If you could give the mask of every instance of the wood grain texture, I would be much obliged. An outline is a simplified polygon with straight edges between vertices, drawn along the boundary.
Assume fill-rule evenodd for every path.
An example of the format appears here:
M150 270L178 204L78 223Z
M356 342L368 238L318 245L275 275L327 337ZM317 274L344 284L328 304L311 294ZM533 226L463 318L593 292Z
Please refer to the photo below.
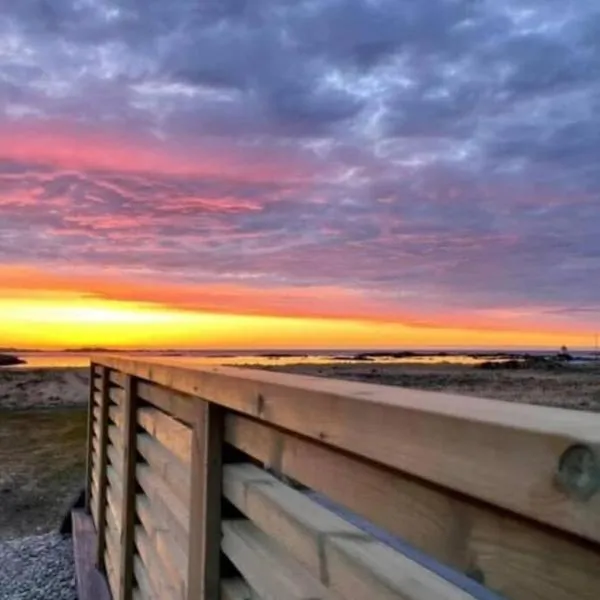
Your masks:
M73 528L73 548L78 600L110 600L110 594L107 583L101 573L95 568L95 554L97 541L94 526L89 515L79 510L74 510L71 515Z
M140 556L147 573L149 582L154 591L154 595L162 600L184 600L184 593L181 582L171 577L171 573L165 569L158 556L148 536L143 527L140 525L135 528L135 541Z
M248 583L262 598L283 600L315 600L334 597L304 567L294 560L268 536L262 532L252 523L246 520L224 521L222 525L223 529L222 549Z
M514 404L491 400L362 383L226 367L195 368L157 361L104 356L97 356L93 360L183 392L208 399L218 404L421 478L600 543L600 492L584 503L566 494L556 483L556 473L562 453L577 443L597 451L600 446L600 415L554 408Z
M109 377L111 386L115 386L124 389L126 385L127 379L127 373L120 369L115 369L110 371Z
M143 495L138 495L136 502L136 507L138 516L151 544L164 567L168 570L172 579L177 579L185 589L187 579L187 566L188 562L186 549L180 547L166 524L160 517L160 510L155 510L149 498Z
M349 455L337 453L322 445L278 431L244 417L230 415L226 417L225 440L282 473L294 478L408 542L444 563L465 573L476 573L483 577L487 586L513 600L594 600L600 585L600 552L589 544L578 542L576 538L553 532L515 516L446 492L416 479L391 472L372 463L359 460Z
M161 510L161 518L166 520L171 526L175 525L183 537L187 540L189 528L189 517L190 513L189 506L181 502L177 496L173 493L169 487L153 470L149 465L139 464L136 470L137 480L146 494L156 506L156 511Z
M220 600L264 600L250 588L244 580L240 578L222 579L221 586L221 595Z
M195 406L198 402L198 399L192 396L178 393L161 386L154 384L145 382L141 382L139 386L139 395L141 399L148 403L153 405L174 418L189 426L193 425Z
M189 519L188 584L187 600L218 600L220 591L222 480L224 413L221 407L202 401L197 407L193 429L191 456L191 507Z
M123 454L123 434L122 429L115 425L109 425L108 431L108 435L110 442L110 444L114 446L121 455Z
M109 409L109 417L111 422L122 432L124 423L124 415L123 408L115 405L111 405Z
M389 600L400 598L419 600L423 598L434 600L466 600L474 598L419 564L386 545L299 492L287 486L251 463L224 466L224 495L259 528L282 546L327 588L343 597L369 600L373 598Z
M137 442L139 451L159 477L168 485L171 490L180 500L184 504L189 504L190 500L190 481L191 477L189 464L187 465L177 456L166 448L154 438L147 433L138 434Z
M138 588L141 595L141 600L160 600L160 598L156 596L151 584L146 568L140 557L136 555L134 558L134 573Z
M118 600L128 600L133 586L134 529L135 525L136 468L137 458L136 444L137 434L137 422L138 400L136 390L136 378L127 375L124 382L125 393L123 435L124 464L122 486L122 505L121 552L120 576Z
M114 403L117 407L122 408L124 404L125 400L125 390L117 387L111 386L109 388L109 397L112 403Z
M146 431L166 448L180 459L185 465L189 465L191 460L191 443L192 433L191 429L159 410L154 408L143 408L139 410L138 418L138 422Z

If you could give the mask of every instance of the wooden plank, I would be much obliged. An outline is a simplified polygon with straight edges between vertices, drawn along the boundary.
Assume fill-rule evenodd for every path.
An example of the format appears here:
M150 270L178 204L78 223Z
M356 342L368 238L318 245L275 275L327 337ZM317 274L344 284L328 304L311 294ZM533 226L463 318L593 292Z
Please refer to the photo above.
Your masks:
M236 567L247 582L261 596L281 600L317 600L331 597L328 590L301 565L295 561L278 545L248 520L223 521L222 550Z
M192 396L178 393L167 388L150 383L144 382L140 382L139 387L139 395L141 399L153 405L174 418L189 426L193 425L195 406L198 400Z
M124 413L122 408L114 405L109 407L109 416L111 421L117 426L118 430L122 431L124 423Z
M586 490L586 482L596 482L600 461L600 415L547 407L532 406L387 386L228 367L189 367L146 359L142 361L122 357L97 356L94 360L184 393L192 394L327 444L485 501L596 542L600 542L600 493L591 491L589 500L582 502L578 496ZM582 446L590 458L582 463L590 472L574 478L559 478L559 482L569 480L571 486L557 485L556 473L566 452L575 446ZM577 472L567 466L566 472Z
M221 554L220 549L221 527L222 479L224 420L224 411L218 406L202 401L197 407L193 429L191 456L191 498L189 524L188 587L187 600L218 600L220 592L220 574Z
M115 576L118 582L120 578L120 571L121 557L122 553L120 543L120 535L118 531L112 527L111 517L107 512L107 520L105 552L105 557L109 556L110 570L113 578ZM107 564L106 569L107 575L109 570L109 569Z
M119 590L118 600L128 600L133 586L133 568L135 513L136 479L136 439L138 399L136 392L136 381L134 377L126 376L124 383L125 395L123 433L124 467L122 507L121 556Z
M170 488L173 493L178 496L182 503L188 504L190 500L190 467L183 462L174 454L167 449L154 438L147 434L143 433L138 435L137 443L139 452L146 460L159 477L163 479Z
M104 558L106 566L106 574L110 589L111 595L113 599L117 597L119 588L119 576L113 561L113 558L107 550Z
M92 464L93 450L92 443L94 432L94 409L93 396L94 392L92 383L90 383L88 403L87 420L87 429L86 464L86 476L85 487L86 491L85 498L85 508L87 513L90 514L91 510L92 484ZM93 382L96 370L96 365L92 362L90 365L90 382Z
M122 504L120 495L117 493L113 487L109 487L107 491L107 505L108 509L106 514L107 516L107 521L112 529L118 534L118 540L120 538L122 523L122 516L121 514Z
M110 442L119 452L121 455L123 452L123 439L122 430L118 426L114 425L109 425L108 434Z
M184 464L189 465L191 460L191 450L192 430L188 427L158 410L153 408L143 408L139 410L138 418L138 422L150 435L154 437L165 447L179 458Z
M95 566L96 533L90 517L85 512L75 509L72 513L73 548L78 600L111 600L110 593L106 582L102 575Z
M231 578L229 579L222 580L221 585L221 595L220 600L262 600L247 584L242 578Z
M314 489L448 565L467 574L483 577L487 586L514 600L595 600L595 590L600 588L600 552L589 544L577 542L576 538L563 535L507 513L447 492L410 477L395 473L304 439L278 431L244 417L228 415L226 419L225 440L250 455Z
M101 400L99 420L98 422L99 426L98 438L99 442L98 467L97 526L98 531L96 561L98 567L103 569L103 560L105 544L105 532L106 498L107 478L106 471L107 467L108 425L108 412L109 404L107 395L108 385L108 369L105 367L101 367Z
M112 386L109 389L109 397L112 403L114 403L118 408L122 408L125 401L125 391L126 390Z
M150 542L153 546L158 557L163 565L170 573L173 580L177 579L185 589L187 579L187 548L184 550L176 541L174 537L169 530L168 525L160 519L160 508L153 506L149 498L143 495L138 495L136 501L136 507L137 513Z
M110 487L114 490L116 497L118 497L120 502L122 501L123 493L123 481L117 472L112 466L107 466L107 478L109 482Z
M160 600L155 594L153 589L145 566L139 556L134 556L134 574L141 596L141 600Z
M122 478L124 463L124 455L120 454L118 450L114 445L110 445L107 449L108 459L109 457L110 464L114 469L119 477Z
M109 377L111 386L116 386L125 389L127 382L127 373L119 369L111 370Z
M157 555L147 534L142 526L135 527L135 540L138 551L146 570L150 584L157 598L168 600L181 600L184 596L183 586L181 582L171 577L171 573L167 571Z
M163 511L160 517L168 522L170 526L174 526L175 531L179 539L187 540L188 538L190 512L188 505L182 503L179 499L161 479L157 475L149 465L138 464L136 471L137 480L146 494L157 507L162 507Z
M223 494L261 530L276 541L309 570L311 574L334 593L346 598L392 600L399 598L426 598L430 600L467 600L473 597L419 564L396 551L299 492L287 486L251 463L224 466Z

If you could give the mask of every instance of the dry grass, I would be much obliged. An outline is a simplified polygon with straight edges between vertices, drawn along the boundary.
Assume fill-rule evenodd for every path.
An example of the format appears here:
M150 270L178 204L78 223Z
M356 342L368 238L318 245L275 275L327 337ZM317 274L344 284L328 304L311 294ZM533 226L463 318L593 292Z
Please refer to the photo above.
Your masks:
M56 528L70 501L84 485L86 430L86 409L55 409L40 411L1 411L0 417L0 539L46 532Z

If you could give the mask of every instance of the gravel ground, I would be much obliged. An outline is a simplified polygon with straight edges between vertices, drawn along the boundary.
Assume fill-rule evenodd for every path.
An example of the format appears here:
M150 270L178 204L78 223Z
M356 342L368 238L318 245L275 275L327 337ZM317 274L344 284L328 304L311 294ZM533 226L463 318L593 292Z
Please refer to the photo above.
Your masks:
M0 543L0 600L77 600L72 544L72 538L64 538L57 533L16 539Z

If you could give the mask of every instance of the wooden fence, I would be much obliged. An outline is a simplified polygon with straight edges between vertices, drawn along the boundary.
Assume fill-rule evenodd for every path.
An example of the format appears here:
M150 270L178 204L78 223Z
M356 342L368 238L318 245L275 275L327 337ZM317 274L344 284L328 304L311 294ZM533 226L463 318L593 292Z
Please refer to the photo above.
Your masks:
M521 600L598 600L600 596L600 415L383 386L244 369L187 366L183 363L97 356L91 367L87 506L97 533L97 565L106 575L113 599L247 600L252 599L375 599L446 600L493 597ZM342 519L338 506L369 521ZM377 533L381 530L403 541L389 543ZM415 551L402 551L405 543Z

